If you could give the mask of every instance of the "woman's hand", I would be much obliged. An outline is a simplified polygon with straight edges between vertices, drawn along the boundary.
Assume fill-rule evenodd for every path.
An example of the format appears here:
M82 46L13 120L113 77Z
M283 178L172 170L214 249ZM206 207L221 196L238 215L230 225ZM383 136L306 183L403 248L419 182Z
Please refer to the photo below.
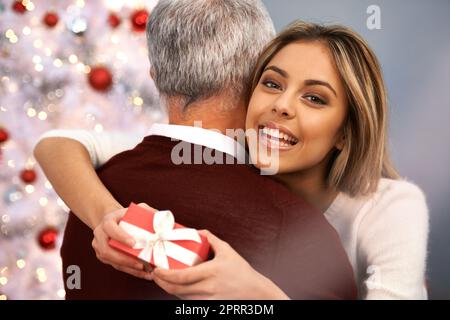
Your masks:
M110 265L116 269L134 276L148 280L152 280L153 274L144 270L144 266L142 262L125 254L120 252L109 246L108 241L112 239L116 240L126 245L131 246L135 245L135 240L122 229L118 225L120 220L126 212L127 208L123 208L112 212L104 216L104 217L94 230L94 238L92 242L92 246L96 253L97 258L102 262ZM144 203L140 203L139 206L149 209L150 207Z
M201 233L207 237L213 251L215 255L213 259L195 266L179 270L167 270L159 268L155 268L153 272L153 280L163 289L170 294L175 295L182 299L289 299L284 292L271 281L256 271L227 243L221 240L206 230L202 230Z

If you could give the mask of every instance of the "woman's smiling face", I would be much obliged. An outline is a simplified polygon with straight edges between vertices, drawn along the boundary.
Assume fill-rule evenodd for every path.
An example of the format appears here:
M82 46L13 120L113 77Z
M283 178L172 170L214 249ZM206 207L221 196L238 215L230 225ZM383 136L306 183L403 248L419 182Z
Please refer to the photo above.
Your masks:
M275 55L265 68L259 82L255 88L249 103L246 124L247 130L253 129L258 132L258 142L261 147L266 148L265 154L273 155L275 150L279 155L278 173L288 173L311 169L321 164L325 165L335 148L341 149L343 145L342 128L348 112L346 94L331 54L327 46L319 41L300 41L288 44ZM249 146L252 158L258 145L249 139ZM256 166L261 167L262 152L258 152L260 161L252 160Z

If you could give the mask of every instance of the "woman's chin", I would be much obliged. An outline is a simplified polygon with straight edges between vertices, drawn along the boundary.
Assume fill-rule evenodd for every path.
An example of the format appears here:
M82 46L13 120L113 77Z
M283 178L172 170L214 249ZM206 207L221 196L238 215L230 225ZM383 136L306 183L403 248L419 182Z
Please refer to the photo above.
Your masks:
M261 157L258 157L257 161L252 161L253 166L254 166L260 170L263 174L268 175L273 175L284 174L292 172L292 170L290 170L283 165L283 161L281 161L277 156L276 160L271 158L266 155L262 155Z

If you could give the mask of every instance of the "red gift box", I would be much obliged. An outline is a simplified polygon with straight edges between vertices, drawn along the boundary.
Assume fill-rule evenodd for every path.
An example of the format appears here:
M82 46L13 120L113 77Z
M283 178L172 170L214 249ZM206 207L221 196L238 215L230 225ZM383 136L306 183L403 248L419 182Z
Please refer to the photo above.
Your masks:
M206 237L198 233L197 229L187 228L182 225L175 223L173 215L170 211L156 211L144 208L132 203L121 220L118 225L122 228L136 240L136 244L132 247L126 245L113 239L109 241L110 246L123 252L139 259L145 263L162 268L169 269L181 269L195 265L207 259L210 247L209 243Z

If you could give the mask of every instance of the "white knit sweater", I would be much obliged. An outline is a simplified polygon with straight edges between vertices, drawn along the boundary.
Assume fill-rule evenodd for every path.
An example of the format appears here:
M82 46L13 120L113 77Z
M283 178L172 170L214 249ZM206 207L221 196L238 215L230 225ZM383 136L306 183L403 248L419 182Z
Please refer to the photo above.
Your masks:
M336 230L340 237L354 271L360 299L426 299L425 277L429 220L425 196L417 186L404 180L381 179L377 191L368 197L351 198L342 193L339 194L325 213L326 218ZM47 137L64 137L76 140L83 144L89 152L92 163L96 167L100 166L113 156L118 153L133 147L142 140L142 135L119 132L96 133L92 131L78 130L54 130L46 133L40 139Z
M354 270L360 299L426 299L425 278L428 229L428 211L424 195L420 189L412 183L402 180L381 179L376 193L364 198L350 198L341 192L324 214L337 231Z

